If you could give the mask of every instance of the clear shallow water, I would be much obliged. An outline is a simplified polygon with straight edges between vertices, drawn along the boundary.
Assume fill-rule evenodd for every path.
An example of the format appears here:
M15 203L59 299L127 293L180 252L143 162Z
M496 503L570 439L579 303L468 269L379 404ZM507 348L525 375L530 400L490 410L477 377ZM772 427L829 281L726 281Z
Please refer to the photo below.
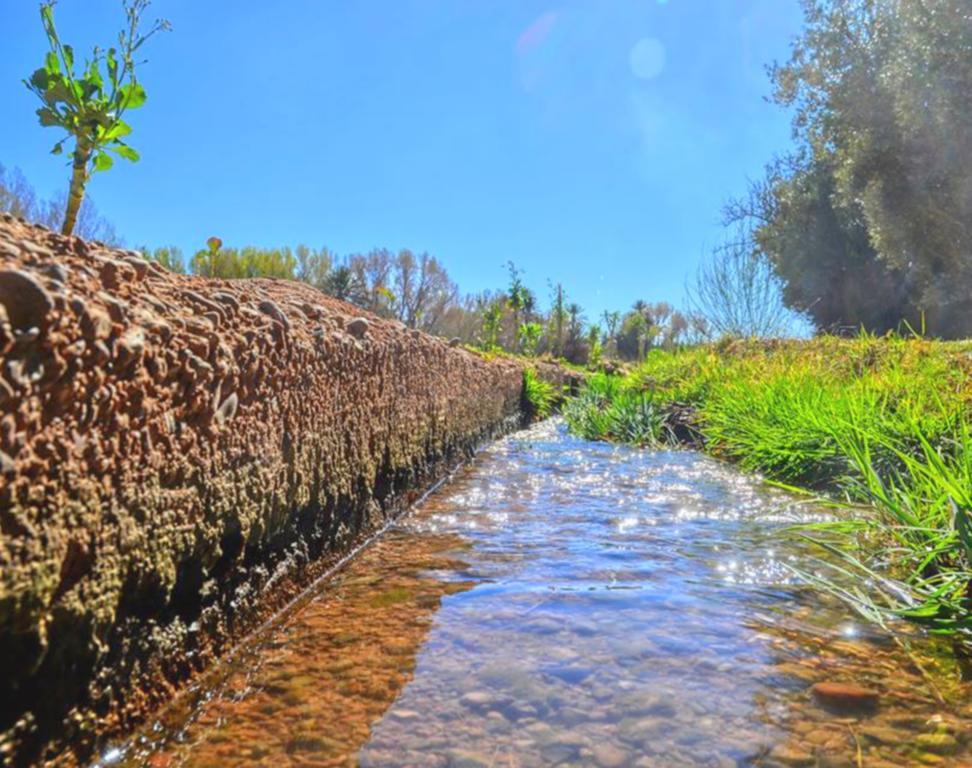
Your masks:
M591 765L603 767L789 765L824 766L971 765L968 694L936 660L941 649L928 639L910 639L910 658L893 639L857 622L846 608L800 586L787 566L810 569L819 551L780 532L783 526L823 514L716 461L691 452L652 452L576 440L551 421L496 443L285 617L265 631L130 742L104 754L103 764L167 766L498 766ZM876 710L829 711L808 692L817 681L853 682L881 694ZM955 704L942 705L914 662L920 662Z

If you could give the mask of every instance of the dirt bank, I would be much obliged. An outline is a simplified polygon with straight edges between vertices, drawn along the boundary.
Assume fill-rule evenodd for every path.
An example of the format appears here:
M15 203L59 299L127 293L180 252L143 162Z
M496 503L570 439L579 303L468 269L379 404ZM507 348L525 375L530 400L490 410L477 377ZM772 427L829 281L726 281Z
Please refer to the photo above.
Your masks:
M65 761L88 756L100 736L129 727L288 598L355 540L378 526L482 441L516 425L521 418L522 368L516 361L489 361L397 323L377 319L304 285L272 280L222 281L174 275L134 254L54 234L0 217L0 659L0 760L17 765L70 748Z

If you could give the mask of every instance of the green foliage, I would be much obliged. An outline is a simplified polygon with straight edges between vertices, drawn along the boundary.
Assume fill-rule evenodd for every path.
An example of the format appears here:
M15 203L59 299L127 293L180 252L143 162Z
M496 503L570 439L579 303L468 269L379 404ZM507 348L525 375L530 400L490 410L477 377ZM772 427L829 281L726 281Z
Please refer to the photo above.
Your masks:
M528 356L535 356L543 331L542 324L535 322L521 324L518 331L519 346L523 353Z
M665 436L663 412L657 407L651 394L626 387L620 377L602 373L596 373L590 377L579 395L567 401L563 409L563 415L571 431L586 439L595 440L610 440L645 446L659 445Z
M368 293L366 289L360 282L353 270L348 265L338 265L327 273L320 286L322 291L340 300L364 306L367 300Z
M72 234L87 182L91 172L111 169L113 164L112 153L133 163L139 159L138 153L124 140L133 130L122 118L127 111L141 107L146 102L146 93L136 76L136 53L154 33L168 29L168 22L158 20L145 32L139 31L141 16L149 5L149 0L126 0L123 4L128 23L119 35L119 44L104 51L97 47L81 68L76 69L75 54L71 46L62 42L55 26L54 4L51 0L40 4L40 13L49 48L42 67L36 70L24 84L39 98L43 105L37 112L40 125L64 130L68 134L54 145L52 154L61 154L67 141L74 139L72 179L62 233Z
M521 327L520 317L524 314L528 317L535 304L535 299L532 294L522 281L520 271L511 260L507 265L509 276L509 284L507 296L507 303L513 314L513 327L516 331L517 335L514 341L514 351L517 351L517 346L521 339L519 331Z
M239 249L222 247L222 242L217 238L209 238L208 249L199 251L194 254L190 265L193 273L201 276L228 279L256 278L260 277L294 279L297 261L290 248L274 249L265 249L249 246Z
M499 335L502 329L501 325L502 317L502 308L498 303L494 302L486 308L483 314L482 327L482 341L484 348L488 351L492 351L498 348L498 341Z
M323 290L336 260L334 255L329 252L327 248L315 250L301 243L295 250L295 255L297 262L296 279Z
M882 258L872 243L864 215L855 199L844 201L837 195L833 160L819 155L814 161L777 163L768 172L769 180L751 191L749 201L735 203L734 217L748 210L760 222L753 234L755 248L770 261L783 284L782 297L789 307L804 310L818 328L834 330L866 328L878 332L901 329L903 321L918 325L921 317L919 298L905 273Z
M146 260L153 261L159 264L169 271L179 274L184 274L186 270L185 260L181 249L175 246L168 246L166 247L160 247L153 250L143 247L138 249Z
M550 416L558 400L555 388L552 384L541 379L533 368L525 368L523 374L523 396L524 410L530 421L541 420Z
M972 179L972 33L967 0L873 0L804 0L806 22L789 61L772 69L776 102L794 114L793 126L799 145L796 154L770 165L765 182L754 185L748 198L729 205L729 219L752 226L755 246L771 260L785 284L785 298L792 308L810 313L819 327L860 326L880 331L926 322L928 333L949 338L972 336L972 197L968 192Z
M598 325L592 325L588 330L587 342L588 354L587 364L590 369L595 370L600 366L603 352L603 347L601 339L601 331Z
M894 561L902 582L899 588L877 592L876 597L860 593L857 604L915 621L941 633L963 632L972 640L972 439L967 421L957 422L935 445L926 437L921 423L912 423L908 439L896 438L868 428L852 428L839 437L840 446L850 459L854 471L847 483L854 497L871 503L881 514L880 518L867 520L869 531L883 543L879 559ZM870 572L867 564L855 557L846 557L859 572Z

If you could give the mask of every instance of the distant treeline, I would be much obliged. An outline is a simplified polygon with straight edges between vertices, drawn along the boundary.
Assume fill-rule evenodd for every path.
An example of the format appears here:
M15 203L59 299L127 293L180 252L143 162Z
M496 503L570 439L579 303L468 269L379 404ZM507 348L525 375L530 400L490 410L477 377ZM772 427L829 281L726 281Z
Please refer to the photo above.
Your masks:
M179 248L138 249L170 270L229 279L272 277L304 281L332 296L412 327L490 350L501 350L529 355L550 354L579 364L598 363L605 357L638 359L655 346L670 347L705 335L705 320L685 315L667 303L636 302L628 312L607 312L590 321L580 305L570 300L562 285L550 283L549 307L542 309L536 294L524 285L521 271L512 263L506 264L507 287L463 296L440 261L427 253L381 248L340 257L326 248L314 249L304 245L274 249L250 247L228 248L220 246L212 250L200 249L187 262Z

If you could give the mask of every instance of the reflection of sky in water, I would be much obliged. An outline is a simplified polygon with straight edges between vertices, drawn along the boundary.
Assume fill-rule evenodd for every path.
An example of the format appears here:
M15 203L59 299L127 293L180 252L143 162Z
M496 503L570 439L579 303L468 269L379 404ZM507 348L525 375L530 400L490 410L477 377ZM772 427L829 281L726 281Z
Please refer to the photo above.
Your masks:
M678 701L678 711L669 722L671 732L704 737L710 749L733 755L733 744L723 744L727 726L748 730L753 738L770 738L773 730L759 723L754 702L763 685L757 673L771 663L756 631L742 621L760 609L769 610L786 594L778 591L790 577L778 560L786 555L776 534L781 525L811 518L813 511L720 463L695 453L638 451L623 447L574 441L553 421L494 445L405 524L412 529L460 534L475 545L461 555L481 585L445 600L419 656L415 675L394 706L421 710L427 719L422 738L448 733L453 712L445 706L445 718L436 725L436 702L454 701L477 688L500 701L495 706L541 712L545 724L573 733L602 730L604 722L631 721L631 699L664 696ZM404 738L394 715L377 724L364 763L381 764L384 749ZM482 747L508 749L522 729L507 713L504 726L481 733ZM593 721L560 721L558 712L576 709L596 713ZM713 671L734 670L722 683L713 684Z

